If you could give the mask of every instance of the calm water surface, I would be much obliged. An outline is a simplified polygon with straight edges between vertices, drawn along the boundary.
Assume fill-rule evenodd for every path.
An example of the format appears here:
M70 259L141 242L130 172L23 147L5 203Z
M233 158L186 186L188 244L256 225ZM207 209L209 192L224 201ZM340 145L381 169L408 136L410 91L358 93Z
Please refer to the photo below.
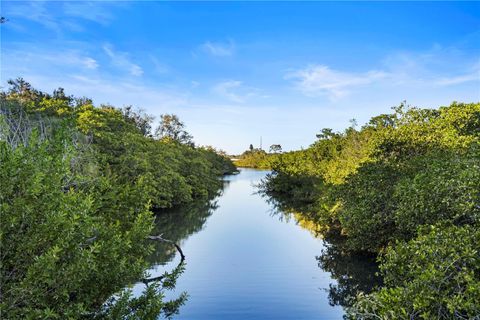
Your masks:
M178 242L186 255L186 270L179 278L175 291L168 293L168 297L174 298L184 291L188 293L189 299L174 319L341 319L344 312L341 306L333 306L329 304L329 293L338 286L331 273L320 269L318 258L325 246L322 240L314 237L310 232L297 225L293 218L288 221L273 213L275 209L256 193L255 185L269 172L249 169L242 169L240 174L227 177L223 193L215 202L160 216L158 220L157 231ZM172 269L178 264L179 257L173 249L163 247L159 244L158 250L152 258L154 265L150 273L155 276ZM141 290L138 284L136 291Z

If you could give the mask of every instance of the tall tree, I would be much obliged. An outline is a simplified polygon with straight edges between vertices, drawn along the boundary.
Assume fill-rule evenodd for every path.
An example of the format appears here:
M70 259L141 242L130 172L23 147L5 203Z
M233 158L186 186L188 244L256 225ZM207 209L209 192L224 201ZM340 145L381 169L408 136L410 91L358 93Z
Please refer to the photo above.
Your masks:
M173 114L162 114L159 127L155 130L155 136L159 139L167 139L171 140L176 141L183 144L193 145L192 136L185 130L185 126L183 122L177 116Z
M277 153L282 151L282 148L280 144L272 144L269 149L271 151L269 152Z

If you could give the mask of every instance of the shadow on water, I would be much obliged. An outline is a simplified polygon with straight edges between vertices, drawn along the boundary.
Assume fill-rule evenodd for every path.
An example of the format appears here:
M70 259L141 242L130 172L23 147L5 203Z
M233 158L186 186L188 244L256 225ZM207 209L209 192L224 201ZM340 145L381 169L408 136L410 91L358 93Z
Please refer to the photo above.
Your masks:
M182 274L174 290L166 295L167 299L178 297L178 293L189 292L189 299L177 315L181 319L276 319L280 318L327 319L339 319L344 314L341 310L352 305L354 297L360 292L369 293L376 286L381 285L381 279L374 274L379 270L373 257L351 254L344 250L344 239L336 232L325 232L326 228L315 220L315 204L296 200L292 197L266 196L256 184L266 176L265 171L243 170L240 175L225 178L223 186L213 198L195 202L187 207L156 212L156 234L177 244L185 250L187 260L178 262L179 257L173 243L155 242L155 252L150 256L152 278L180 270ZM307 232L295 232L302 229L307 230L314 236L301 236ZM275 223L276 219L292 223ZM263 214L268 211L274 219Z
M382 285L382 279L378 274L379 269L375 259L376 257L356 254L352 254L342 250L342 245L345 240L340 238L336 239L330 236L326 242L326 247L319 256L316 257L319 267L326 271L331 273L332 278L338 282L329 286L328 292L330 306L339 305L343 307L351 307L357 294L362 293L370 293L377 287Z
M151 292L161 293L161 297L165 297L166 291L174 291L176 286L177 279L183 274L187 266L183 252L180 261L174 263L174 268L164 268L168 263L173 261L178 252L177 245L181 248L182 244L187 238L203 229L207 220L218 207L217 201L229 184L228 180L224 179L222 184L211 197L204 199L199 199L188 205L180 208L175 208L155 211L155 228L151 233L164 241L153 241L154 250L148 258L150 268L147 274L147 278L142 279L135 286L133 290L138 301L146 300ZM180 307L188 301L188 292L184 291L173 297L166 300L162 309L163 314L159 314L159 318L170 318L180 312ZM149 288L154 290L148 292Z
M223 180L223 184L214 195L206 199L199 199L188 205L177 208L168 209L155 212L155 228L153 233L171 241L177 243L181 246L183 241L193 234L201 231L204 227L207 220L218 207L218 199L229 185L229 180ZM164 265L173 260L177 253L175 247L171 244L163 242L156 242L154 252L149 256L149 261L152 266L159 265Z
M267 194L262 188L261 184L257 186L258 192L272 208L271 215L277 217L281 220L287 220L294 219L296 224L307 230L315 237L322 238L324 242L324 248L319 255L314 258L318 261L318 266L323 270L330 273L336 283L331 283L327 289L329 302L330 306L341 306L345 308L351 307L355 301L355 297L360 293L369 293L383 284L383 280L378 273L379 269L375 256L350 252L345 249L346 238L341 236L339 230L329 230L323 225L315 220L315 204L307 201L300 201L278 194Z

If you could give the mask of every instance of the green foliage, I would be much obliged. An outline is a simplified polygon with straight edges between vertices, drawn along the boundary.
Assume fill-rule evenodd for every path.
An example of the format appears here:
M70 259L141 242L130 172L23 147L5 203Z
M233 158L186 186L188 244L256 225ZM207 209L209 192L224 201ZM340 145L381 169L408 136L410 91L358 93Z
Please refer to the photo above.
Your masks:
M1 161L0 174L2 182L0 192L2 219L1 240L3 248L2 257L2 315L9 319L20 318L75 318L84 313L93 312L112 294L141 276L146 265L143 258L151 251L146 239L152 227L152 217L147 208L142 184L122 185L101 177L97 181L86 184L69 165L79 156L61 133L51 141L40 141L33 136L28 146L14 149L2 142L0 150Z
M402 177L396 185L393 197L395 204L394 219L401 238L408 239L415 235L417 226L434 224L440 221L449 221L458 225L469 224L474 225L480 222L480 174L480 155L478 147L473 147L469 150L461 153L448 152L429 154L411 161L415 174Z
M277 153L282 152L282 148L280 144L272 144L269 149L270 152L273 153Z
M383 261L382 269L388 286L375 294L364 297L352 312L360 318L385 319L437 318L442 319L479 317L478 298L479 260L470 258L479 251L478 233L480 210L480 103L467 104L454 102L450 106L437 109L408 108L404 103L395 109L393 114L377 116L359 130L351 127L340 134L324 128L315 142L309 149L282 154L272 162L273 173L262 185L266 193L272 196L291 196L310 204L306 217L327 226L319 228L325 234L337 229L346 240L342 247L343 252L387 253ZM437 226L428 234L425 228L433 225Z
M251 149L246 151L241 155L240 155L238 160L235 161L235 165L241 167L251 168L264 169L271 169L271 163L277 155L276 153L268 153L263 150L259 149L254 149L251 144Z
M180 307L186 302L188 295L184 292L176 299L168 301L164 301L164 289L174 289L178 277L184 270L184 264L180 263L171 273L165 273L161 281L154 282L147 285L141 295L137 297L133 296L132 290L128 289L124 290L117 296L111 297L102 307L101 311L95 315L95 319L102 320L114 320L118 319L139 320L155 320L160 317L165 318L169 318L178 313Z
M408 242L401 242L388 249L382 260L383 263L381 267L386 286L374 294L361 296L355 307L351 311L351 318L356 319L476 319L480 314L480 230L476 227L466 226L462 227L438 225L421 229L418 237Z
M329 284L328 293L328 297L330 305L340 305L344 307L350 307L354 304L357 294L362 293L369 293L382 284L382 279L378 274L378 266L375 262L375 255L353 254L345 248L346 244L345 237L340 234L336 225L331 221L325 220L328 216L328 206L324 205L324 214L319 214L317 210L318 204L305 201L303 202L291 195L287 194L271 194L267 201L271 203L275 209L274 214L279 216L280 219L295 219L296 224L309 231L315 237L322 237L324 246L320 255L316 257L320 268L330 273L332 278L337 282ZM321 199L324 201L328 203L328 199Z
M378 252L381 248L385 247L392 238L395 237L395 222L393 218L393 212L395 209L395 202L391 200L395 185L395 182L402 173L398 168L387 163L368 163L360 168L356 174L349 177L344 184L336 188L336 195L342 205L337 215L344 233L348 236L347 241L351 250L360 251Z
M352 127L341 133L335 133L330 129L324 129L309 149L279 155L272 163L271 167L276 173L270 177L265 185L267 191L295 195L324 206L326 199L336 199L337 204L329 203L331 218L324 221L339 222L348 240L351 250L377 252L396 239L408 239L415 235L417 226L447 220L459 223L477 223L478 211L474 204L478 202L479 179L478 174L478 153L480 104L464 104L454 103L448 107L442 107L437 110L428 109L408 108L403 104L391 115L382 115L374 118L359 131ZM317 210L319 215L325 215L324 207Z
M236 169L228 158L210 148L199 148L176 141L159 141L150 137L151 117L128 108L122 110L109 106L94 107L90 99L67 97L61 88L51 95L35 90L21 78L10 82L10 91L1 94L0 112L0 206L1 218L0 241L2 245L1 258L1 277L2 299L0 303L2 319L69 319L90 318L113 319L157 319L158 315L170 317L186 299L185 294L172 301L164 301L164 290L172 288L183 267L165 276L161 282L149 284L143 295L133 297L130 292L122 289L143 278L154 246L147 240L154 230L154 217L150 209L172 207L216 195L221 185L219 177Z
M100 155L105 167L118 175L124 181L136 181L141 178L148 180L149 187L147 193L154 208L166 208L190 202L194 199L201 197L205 198L216 192L221 183L218 179L221 175L234 172L236 169L227 157L218 153L213 149L195 148L189 144L181 143L173 139L156 140L145 135L149 131L145 117L136 114L131 110L126 114L119 110L109 106L96 108L91 105L85 105L77 110L77 126L83 133L93 135L93 142Z
M173 114L165 114L161 116L160 126L156 130L155 135L160 139L169 140L184 144L193 145L192 137L189 133L184 130L185 126L183 122L181 122L177 116Z

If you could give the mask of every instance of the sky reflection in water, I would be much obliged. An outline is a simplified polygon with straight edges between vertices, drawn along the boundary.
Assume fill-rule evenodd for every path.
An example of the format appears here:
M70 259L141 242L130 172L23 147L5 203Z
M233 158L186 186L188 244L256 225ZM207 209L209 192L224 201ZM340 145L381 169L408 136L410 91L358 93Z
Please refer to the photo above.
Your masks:
M273 215L274 209L256 191L255 186L268 172L243 168L239 175L227 177L223 194L209 205L197 205L183 211L159 216L157 231L165 237L179 242L186 256L186 269L179 279L175 290L166 296L174 299L179 293L186 291L190 297L175 319L342 319L344 311L338 304L342 299L329 299L329 294L337 294L339 289L347 292L352 289L339 287L337 281L332 279L330 274L319 267L319 257L325 247L323 241L313 237L311 233L297 225L294 219L280 219L278 215ZM175 267L179 259L172 247L167 253L168 246L158 245L157 253L152 256L152 263L156 265L151 271L153 277ZM142 285L137 285L135 291L139 291ZM337 302L334 307L328 302ZM345 277L338 273L335 277ZM352 282L357 285L361 280Z

